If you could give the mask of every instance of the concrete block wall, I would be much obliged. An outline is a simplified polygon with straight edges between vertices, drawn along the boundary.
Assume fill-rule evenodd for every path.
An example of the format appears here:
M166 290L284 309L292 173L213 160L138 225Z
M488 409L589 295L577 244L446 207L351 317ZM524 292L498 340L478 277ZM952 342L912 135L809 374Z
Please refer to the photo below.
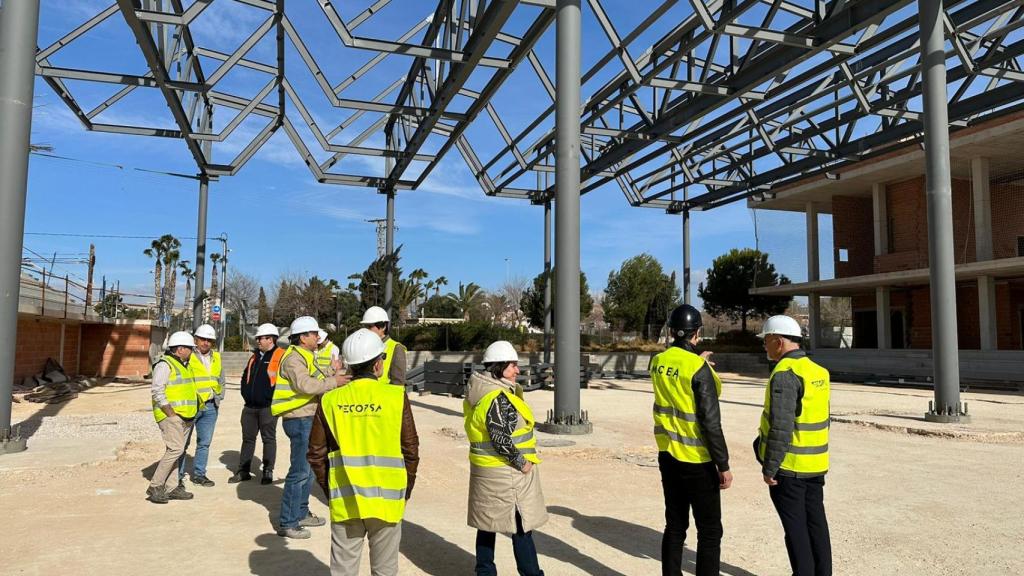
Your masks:
M15 346L15 363L14 382L20 382L24 377L36 375L42 371L48 357L60 362L68 373L73 375L80 372L78 353L79 323L68 322L64 328L64 347L61 351L61 342L62 322L43 318L19 317L17 327L17 340Z

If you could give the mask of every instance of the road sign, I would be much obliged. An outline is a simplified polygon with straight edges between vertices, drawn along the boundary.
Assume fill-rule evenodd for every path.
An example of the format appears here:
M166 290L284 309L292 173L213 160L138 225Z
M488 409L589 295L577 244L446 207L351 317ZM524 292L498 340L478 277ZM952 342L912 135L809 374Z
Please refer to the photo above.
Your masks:
M211 320L215 322L222 320L220 312L216 312L216 311L211 314Z
M221 306L216 304L212 306L212 313L214 314L218 314L218 316L221 312Z

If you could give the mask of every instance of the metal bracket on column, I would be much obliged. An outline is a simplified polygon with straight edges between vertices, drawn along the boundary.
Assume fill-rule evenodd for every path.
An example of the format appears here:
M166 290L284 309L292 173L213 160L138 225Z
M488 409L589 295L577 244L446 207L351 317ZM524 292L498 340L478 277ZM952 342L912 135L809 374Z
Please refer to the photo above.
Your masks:
M9 434L5 430L0 430L0 454L10 454L25 451L27 448L27 438L21 437L20 432L20 427L14 427Z
M929 401L929 410L925 415L925 420L929 422L944 423L960 423L965 424L971 422L971 417L968 413L967 402L957 402L956 406L946 406L936 409L934 401Z
M579 414L564 414L556 417L553 410L549 410L546 422L536 424L537 430L546 433L568 435L583 435L593 433L593 426L589 419L587 411L581 410Z

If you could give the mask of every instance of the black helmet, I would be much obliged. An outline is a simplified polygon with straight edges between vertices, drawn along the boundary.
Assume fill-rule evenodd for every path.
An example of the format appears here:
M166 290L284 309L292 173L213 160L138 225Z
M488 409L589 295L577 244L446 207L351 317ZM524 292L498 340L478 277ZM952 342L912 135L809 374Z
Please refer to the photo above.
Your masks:
M670 316L668 324L674 338L683 336L687 333L691 333L702 327L702 317L700 312L694 307L688 304L683 304L674 309Z

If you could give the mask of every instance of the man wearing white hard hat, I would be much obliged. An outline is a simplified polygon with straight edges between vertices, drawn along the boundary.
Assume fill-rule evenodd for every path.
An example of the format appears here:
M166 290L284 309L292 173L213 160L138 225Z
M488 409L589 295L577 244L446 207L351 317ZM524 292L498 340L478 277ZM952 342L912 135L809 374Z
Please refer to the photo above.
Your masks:
M410 404L402 387L379 386L378 379L383 372L384 346L378 335L361 328L343 342L343 357L354 375L351 383L322 395L310 437L307 458L320 486L329 497L332 527L331 576L354 576L358 574L364 538L369 540L371 569L374 576L397 576L402 522L406 502L411 494L419 461L418 450L419 443Z
M519 375L518 354L511 343L497 340L485 350L483 360L485 371L472 373L463 407L466 434L469 442L470 477L468 501L468 524L476 529L476 574L497 574L495 563L496 532L510 535L519 574L523 576L543 576L531 532L545 523L548 517L540 480L534 428L535 418L515 378Z
M203 324L194 331L195 349L192 357L191 368L196 386L204 406L197 414L193 431L196 437L196 446L195 455L192 461L191 480L193 484L204 487L211 487L216 484L206 476L206 471L210 446L215 429L219 412L219 406L224 396L224 380L220 353L212 349L217 337L215 329L210 324ZM182 457L179 466L179 483L183 484L186 473L186 457ZM186 440L186 452L191 439L191 433Z
M770 496L782 523L785 533L785 542L793 574L797 576L825 576L833 574L829 531L823 501L824 478L829 468L830 374L826 369L811 361L800 347L803 335L801 328L795 319L781 315L768 318L760 334L769 360L775 363L767 386L759 433L754 443L755 455L761 464L764 482L769 486Z
M362 318L361 324L379 337L385 346L384 372L379 381L386 384L392 384L406 386L406 350L405 346L390 338L390 321L388 313L382 307L374 306L367 309Z
M168 491L168 484L185 452L186 438L191 431L197 414L202 407L202 402L193 378L190 363L195 343L192 335L187 332L178 331L169 337L167 352L153 365L151 390L153 414L165 443L165 452L154 471L147 493L150 502L164 505L170 500L187 500L194 497L180 484Z
M328 338L328 332L322 329L318 331L318 345L315 357L317 365L325 374L332 376L341 370L340 351L336 344Z
M278 418L271 413L271 405L282 358L285 351L276 344L280 335L278 328L272 324L266 323L259 326L256 333L256 348L242 374L240 389L244 404L241 416L242 440L238 467L234 476L229 479L230 484L252 479L251 468L254 455L257 432L261 436L263 447L262 470L261 484L267 485L273 483L273 473L276 457L276 431Z
M309 511L310 491L314 478L306 458L310 432L319 396L348 382L348 377L343 375L329 376L316 365L315 358L320 329L315 318L304 316L295 319L290 326L290 345L282 358L280 370L276 380L271 408L272 415L283 417L282 426L290 441L290 464L283 491L277 535L289 538L307 539L312 535L306 528L325 525L326 521Z

